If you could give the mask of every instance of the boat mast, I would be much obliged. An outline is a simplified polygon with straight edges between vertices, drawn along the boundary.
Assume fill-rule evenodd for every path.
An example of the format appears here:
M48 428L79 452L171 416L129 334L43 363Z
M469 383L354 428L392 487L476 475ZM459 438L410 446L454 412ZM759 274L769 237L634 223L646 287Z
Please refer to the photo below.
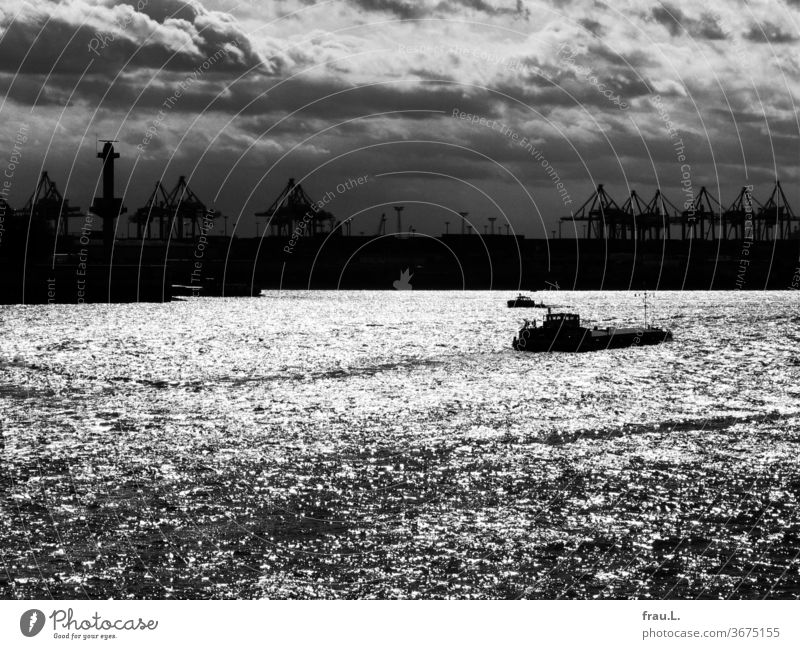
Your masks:
M644 328L647 329L647 293L645 289L644 294Z

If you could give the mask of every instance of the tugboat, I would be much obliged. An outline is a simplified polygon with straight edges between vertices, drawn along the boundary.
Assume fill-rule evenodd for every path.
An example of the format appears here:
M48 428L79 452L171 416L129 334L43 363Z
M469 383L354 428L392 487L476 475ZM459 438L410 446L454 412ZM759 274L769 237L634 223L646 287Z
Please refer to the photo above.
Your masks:
M531 297L521 294L519 294L515 299L506 301L508 308L547 308L543 302L538 304Z
M526 321L512 345L515 350L535 352L584 352L647 345L656 345L673 339L672 331L647 324L646 315L644 327L606 327L601 329L596 326L592 329L581 326L579 314L570 313L552 313L550 308L541 326L537 326L536 321Z

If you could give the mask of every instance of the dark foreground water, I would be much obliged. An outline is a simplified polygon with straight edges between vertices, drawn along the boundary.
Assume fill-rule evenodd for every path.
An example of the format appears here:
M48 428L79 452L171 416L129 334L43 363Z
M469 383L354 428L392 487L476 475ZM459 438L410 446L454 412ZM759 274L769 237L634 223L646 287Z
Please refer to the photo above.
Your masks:
M509 345L522 317L542 314L506 309L501 293L410 293L277 293L262 299L200 299L168 305L5 307L0 313L0 422L4 447L0 454L0 596L11 598L276 597L783 598L800 596L800 472L800 296L796 293L660 293L656 300L657 318L675 331L675 342L658 347L573 355L515 353ZM641 300L630 293L559 293L544 296L599 324L641 320Z

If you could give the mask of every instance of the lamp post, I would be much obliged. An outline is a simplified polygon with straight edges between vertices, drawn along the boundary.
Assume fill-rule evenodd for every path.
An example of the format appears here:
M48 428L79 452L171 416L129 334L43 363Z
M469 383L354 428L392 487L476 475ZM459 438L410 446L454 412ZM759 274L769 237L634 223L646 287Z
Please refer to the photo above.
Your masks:
M459 212L459 214L462 218L461 227L461 233L462 235L466 233L467 227L467 217L469 213L467 212Z
M404 211L404 206L395 206L394 209L397 215L397 232L398 234L402 233L402 221L401 216L403 209Z

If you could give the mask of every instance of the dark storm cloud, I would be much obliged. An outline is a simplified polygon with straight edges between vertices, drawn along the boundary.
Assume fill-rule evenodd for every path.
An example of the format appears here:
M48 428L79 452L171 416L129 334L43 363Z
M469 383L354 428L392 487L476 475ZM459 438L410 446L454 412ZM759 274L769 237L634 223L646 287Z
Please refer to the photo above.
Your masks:
M87 46L93 35L91 28L72 25L56 20L31 22L23 20L12 20L12 16L6 16L6 22L0 26L3 31L3 37L0 41L0 70L25 75L54 73L72 75L81 74L92 58Z
M697 25L696 23L690 32L693 35L700 38L708 40L726 40L726 34L713 16L704 15Z
M609 69L619 70L617 69L636 70L647 69L653 66L655 61L654 56L643 49L636 49L628 48L623 54L603 42L593 42L588 46L586 56L578 59L577 63L585 63L594 69L602 66L607 73Z
M580 25L584 27L588 31L592 34L597 37L601 37L603 34L603 29L601 23L591 19L587 18L583 18L578 21Z
M652 10L652 15L655 20L666 27L673 36L681 34L685 29L684 25L686 18L681 10L668 4L663 5Z
M65 106L69 99L69 87L59 87L54 84L49 84L43 88L44 76L34 76L18 75L10 73L0 72L0 94L14 101L23 106L32 106L36 103L39 107L52 106Z
M798 37L785 31L780 27L768 22L760 24L752 25L745 35L748 40L759 43L792 43L797 41Z
M368 11L381 12L388 12L402 19L414 19L422 17L430 13L425 7L411 1L397 0L350 0L361 9Z
M125 67L133 69L146 68L187 71L192 70L224 48L226 55L218 61L220 68L230 71L244 70L259 66L261 62L245 33L222 15L204 12L170 0L151 13L134 11L122 3L129 10L123 14L115 11L116 5L75 5L75 11L54 15L47 11L49 3L38 3L36 12L22 12L18 15L4 14L0 23L0 70L22 74L79 75L91 61L90 74L114 74ZM170 9L178 12L182 19L172 19Z
M651 9L651 18L668 30L671 36L676 37L686 33L696 39L711 40L725 40L725 34L714 16L707 14L703 14L700 19L693 19L686 15L680 8L670 4L665 4Z
M92 28L51 21L43 25L16 23L7 30L0 46L0 70L26 75L64 75L73 80L86 69L92 74L103 74L106 78L122 70L147 68L171 71L189 71L196 67L220 48L220 43L206 55L173 50L158 43L140 45L128 39L120 39L100 51L100 56L96 56L87 48L98 32ZM242 69L242 61L234 54L225 58L221 66L231 69Z
M170 0L157 4L149 2L140 13L124 3L84 4L79 1L58 14L45 11L51 3L39 3L36 11L21 12L14 17L9 13L0 18L0 93L19 104L31 106L64 105L94 105L102 99L105 108L129 108L137 103L137 97L144 87L144 96L137 104L146 107L159 104L172 94L180 81L200 69L204 78L191 89L195 95L206 90L211 98L225 86L208 82L256 70L261 74L283 70L286 58L276 55L263 63L245 32L224 15L206 11L200 7Z
M398 84L367 85L359 87L327 80L315 80L285 84L265 95L261 94L262 88L257 84L246 84L238 85L214 103L214 108L226 112L241 112L247 116L264 116L266 120L260 123L258 128L276 118L304 106L293 119L321 119L329 123L371 114L406 111L399 116L403 119L424 121L439 110L451 114L454 108L488 117L498 116L501 112L501 97L454 85L430 84L420 87Z
M717 115L720 120L730 119L735 120L737 124L752 123L764 124L764 115L758 112L754 112L751 107L744 102L737 108L736 103L733 103L732 109L724 108L712 108L709 113Z
M196 184L204 194L235 166L227 192L230 209L240 209L245 187L290 150L270 179L269 199L287 180L322 165L317 187L327 187L334 164L356 175L404 168L440 171L483 183L490 176L500 189L505 174L469 148L498 160L544 195L553 185L529 153L497 132L452 118L454 108L504 124L533 140L564 179L577 186L572 196L578 204L593 182L607 182L615 197L624 199L625 178L650 197L656 175L677 201L681 169L658 113L645 98L651 92L662 95L685 140L696 178L714 182L711 147L734 186L740 182L744 162L733 121L741 134L748 171L760 179L775 164L760 109L754 106L752 87L734 68L738 58L712 41L740 36L755 69L768 69L769 48L748 43L741 37L751 25L762 24L767 35L751 34L753 41L784 43L780 56L791 56L787 25L758 9L751 18L725 11L713 15L715 0L699 8L681 0L630 11L631 22L619 20L614 11L593 0L528 2L540 22L521 23L529 11L523 3L488 0L342 0L332 5L288 0L277 13L273 5L250 3L240 25L231 16L177 0L149 0L130 29L115 31L116 39L98 54L83 81L75 85L89 60L86 43L100 30L112 30L115 17L131 14L137 0L28 0L29 9L12 24L9 11L0 12L0 92L12 88L5 110L27 113L37 95L41 124L56 123L62 106L74 91L52 165L67 167L86 126L119 137L125 165L130 164L147 128L183 79L222 47L227 53L169 107L137 168L135 205L167 165L170 179L199 165ZM796 90L795 78L789 75L787 89L758 78L759 95L764 101L780 167L792 161L797 128L790 101ZM401 19L463 17L485 24L485 29L465 27L458 20L405 23ZM598 90L598 82L632 106L624 113ZM81 169L97 170L92 143L81 155ZM561 43L572 43L578 52L572 66L558 53ZM416 186L424 198L431 182L421 175ZM339 154L370 147L326 167ZM440 145L422 145L414 140L442 140ZM575 65L591 70L590 78L576 72ZM733 113L714 110L730 101ZM688 36L698 40L688 48L680 41ZM701 125L688 94L707 123ZM381 25L363 29L364 19ZM415 110L368 118L364 115ZM552 13L554 6L562 7L563 17Z
M460 12L465 9L472 10L494 16L509 15L515 15L526 19L531 15L522 0L517 0L513 3L507 2L496 5L482 0L441 0L437 3L429 4L415 0L349 0L353 4L366 11L390 13L402 19L416 19L431 15L446 15Z
M298 134L303 131L302 119L343 120L369 114L402 111L422 111L401 113L398 119L423 121L432 111L451 111L455 106L465 111L489 117L499 115L500 106L505 100L497 93L487 92L439 79L432 82L412 78L408 82L368 83L358 86L335 78L303 77L281 82L260 75L244 77L233 83L229 73L213 68L197 80L169 109L172 114L196 114L209 111L232 115L264 117L269 124L293 111L298 111L289 122L296 123ZM72 75L58 75L50 78L39 103L62 104L73 92L73 103L85 102L93 105L102 98L101 109L105 111L132 111L133 116L151 116L159 112L167 98L173 95L186 75L180 72L142 70L122 74L112 85L103 75L88 75L79 82ZM20 77L5 74L0 76L0 92L7 91L11 85L11 97L20 103L32 103L44 81L44 75L24 75ZM236 127L249 129L237 118Z
M556 83L540 88L528 88L515 85L500 84L495 87L503 95L508 95L509 99L502 99L506 105L519 109L523 106L528 106L530 115L539 114L551 116L558 121L562 120L561 110L565 108L584 108L592 112L602 113L610 107L619 112L619 108L614 108L608 97L598 90L594 85L586 83L583 79L570 76L559 79ZM631 99L649 94L650 91L646 84L635 78L632 71L629 77L621 76L614 78L602 77L603 89L610 91L611 95L619 97L620 101L630 103Z
M530 11L521 0L518 0L514 3L502 3L497 6L481 0L445 0L440 4L440 8L444 8L453 11L463 8L472 9L490 15L515 15L526 19L530 17Z

